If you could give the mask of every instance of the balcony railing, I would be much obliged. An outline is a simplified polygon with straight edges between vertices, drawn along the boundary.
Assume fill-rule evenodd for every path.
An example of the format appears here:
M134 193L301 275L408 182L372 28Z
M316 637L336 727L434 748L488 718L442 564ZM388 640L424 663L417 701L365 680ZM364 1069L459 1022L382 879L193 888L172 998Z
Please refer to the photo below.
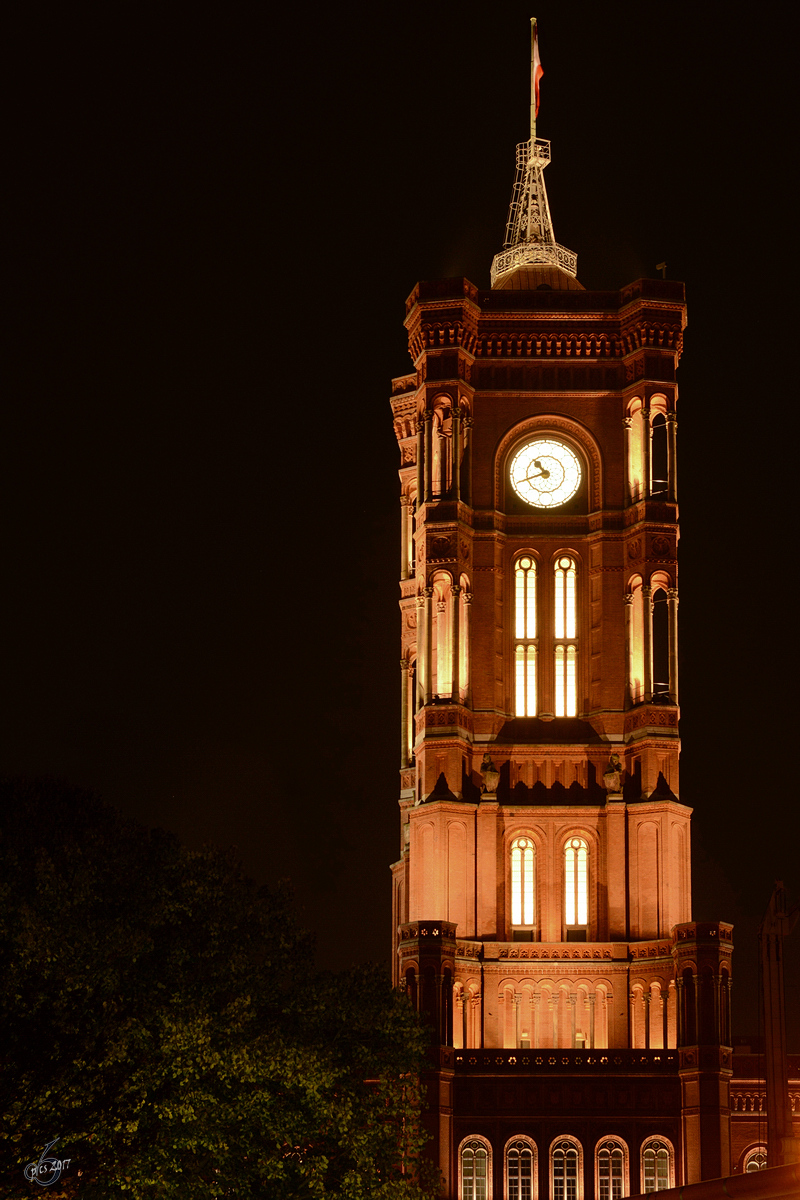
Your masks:
M574 1072L584 1074L609 1073L677 1073L679 1062L678 1052L674 1050L605 1049L599 1050L549 1049L457 1049L443 1048L442 1053L452 1057L452 1065L459 1071L483 1073L540 1072Z

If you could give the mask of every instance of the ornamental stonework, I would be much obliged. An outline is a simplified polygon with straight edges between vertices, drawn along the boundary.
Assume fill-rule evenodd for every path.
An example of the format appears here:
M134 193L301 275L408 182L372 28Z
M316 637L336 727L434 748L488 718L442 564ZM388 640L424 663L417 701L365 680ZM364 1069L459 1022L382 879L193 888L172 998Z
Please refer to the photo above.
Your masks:
M434 536L431 540L429 550L429 562L438 561L448 561L454 557L453 540L451 536L441 536Z
M500 959L560 960L590 960L611 959L612 955L609 949L580 950L552 949L537 949L522 945L510 947L500 947L499 954Z
M638 709L625 715L624 732L628 733L640 728L647 727L677 728L677 710L671 707L652 707L648 706L643 709Z

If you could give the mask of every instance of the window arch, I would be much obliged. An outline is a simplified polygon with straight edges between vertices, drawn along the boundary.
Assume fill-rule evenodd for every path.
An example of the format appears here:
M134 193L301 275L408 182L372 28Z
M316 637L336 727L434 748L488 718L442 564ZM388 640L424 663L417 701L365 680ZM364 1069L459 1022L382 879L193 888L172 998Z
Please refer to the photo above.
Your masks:
M752 1173L766 1168L768 1164L767 1153L767 1149L765 1145L760 1145L751 1149L747 1152L744 1160L743 1169L743 1173Z
M510 882L510 913L512 930L515 940L530 940L536 923L536 850L534 840L528 836L517 836L511 843L509 854Z
M598 1143L595 1162L596 1172L596 1200L619 1200L629 1192L628 1173L628 1153L626 1144L619 1138L604 1138Z
M551 1146L550 1159L551 1193L552 1200L583 1200L583 1162L582 1147L576 1139L569 1137L562 1137L555 1140Z
M523 554L516 561L514 573L515 583L515 623L514 627L515 645L514 655L515 661L515 716L535 716L537 712L537 653L538 649L537 612L537 568L535 559L531 555Z
M450 698L452 687L452 674L453 660L452 649L453 627L453 602L452 579L447 571L436 571L432 578L432 602L434 606L432 617L432 647L431 664L433 677L432 684L434 695Z
M630 578L625 599L627 607L626 626L628 669L628 688L630 703L635 705L659 697L662 702L678 703L678 640L677 613L678 593L669 574L665 571L656 571L647 581L637 574Z
M491 1145L485 1138L472 1136L462 1142L459 1152L459 1200L492 1200L491 1175Z
M636 397L631 401L625 422L627 445L628 493L631 504L653 495L674 500L676 468L675 459L675 434L676 426L674 409L669 411L665 395L653 395L648 398Z
M535 1142L524 1136L518 1136L509 1140L505 1149L505 1200L536 1200L538 1193L537 1151Z
M555 645L555 716L575 716L577 712L577 563L571 555L558 555L554 565L554 626L553 630Z
M589 921L589 848L585 838L574 836L568 839L564 848L564 923L566 927L567 940L586 940Z
M451 450L453 427L451 400L448 396L440 396L435 399L432 417L431 444L431 493L433 498L444 498L449 494L452 478L452 454Z
M666 417L663 411L655 411L651 419L651 496L664 496L668 495L669 481L668 444Z
M674 1158L672 1146L665 1138L652 1138L643 1143L641 1153L641 1183L643 1192L655 1192L669 1189L673 1186Z

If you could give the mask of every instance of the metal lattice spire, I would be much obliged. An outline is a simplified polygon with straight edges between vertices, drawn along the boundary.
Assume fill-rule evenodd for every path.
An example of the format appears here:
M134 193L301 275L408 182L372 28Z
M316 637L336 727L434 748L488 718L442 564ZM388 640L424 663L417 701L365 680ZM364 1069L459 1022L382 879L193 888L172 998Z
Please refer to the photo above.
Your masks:
M506 228L503 251L494 258L491 269L491 286L511 271L519 267L540 266L556 267L575 278L577 271L577 255L556 243L543 175L544 169L550 160L550 142L536 138L536 118L538 111L538 86L542 71L539 60L536 21L535 17L531 21L531 138L516 146L516 172Z

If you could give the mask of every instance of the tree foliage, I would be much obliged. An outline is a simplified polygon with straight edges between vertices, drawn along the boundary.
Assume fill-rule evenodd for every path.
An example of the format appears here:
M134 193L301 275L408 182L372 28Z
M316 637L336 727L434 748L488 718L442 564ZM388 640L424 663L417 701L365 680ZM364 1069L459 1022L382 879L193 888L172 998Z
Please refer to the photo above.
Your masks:
M420 1197L435 1194L435 1183L424 1157L419 1076L427 1038L410 1007L375 966L337 975L315 973L310 937L297 927L286 890L256 889L232 857L212 850L191 853L166 833L145 831L90 795L52 784L4 783L0 792L0 947L4 969L0 986L0 1191L9 1198L43 1192L22 1171L57 1136L53 1152L71 1163L45 1196L217 1197Z

